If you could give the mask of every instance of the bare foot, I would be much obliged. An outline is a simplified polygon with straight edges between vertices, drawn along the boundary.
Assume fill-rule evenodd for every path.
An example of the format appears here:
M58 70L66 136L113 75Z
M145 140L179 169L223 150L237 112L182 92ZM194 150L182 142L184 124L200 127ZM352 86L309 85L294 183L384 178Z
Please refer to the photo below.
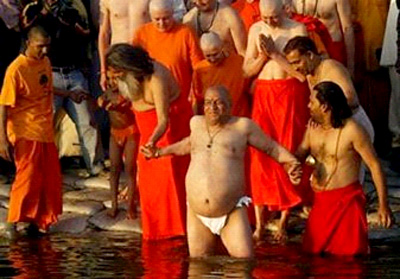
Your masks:
M261 241L261 239L264 233L264 229L261 227L256 227L256 228L253 234L253 239L256 243L257 242Z
M126 187L120 191L118 195L118 199L121 200L128 200L128 187Z
M109 209L108 208L107 214L109 217L114 218L115 218L118 212L118 211L117 207L113 207Z
M282 228L281 228L274 232L273 235L273 239L277 242L281 244L287 243L288 237L286 230Z

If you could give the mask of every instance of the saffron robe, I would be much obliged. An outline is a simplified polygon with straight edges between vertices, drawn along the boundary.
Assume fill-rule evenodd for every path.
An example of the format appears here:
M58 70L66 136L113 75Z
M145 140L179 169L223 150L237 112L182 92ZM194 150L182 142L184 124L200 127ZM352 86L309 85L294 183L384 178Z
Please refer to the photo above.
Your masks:
M62 211L61 175L57 151L54 143L53 120L53 93L51 65L47 57L40 60L29 58L21 54L8 67L0 97L0 105L6 106L7 118L7 136L14 149L14 156L16 167L16 176L10 194L10 202L8 218L8 222L33 222L46 231L49 225L57 221L57 217Z
M148 240L153 240L162 239L185 235L186 223L186 200L184 180L183 178L186 173L187 165L181 166L182 161L176 160L171 156L148 160L139 152L138 159L138 179L140 198L141 212L143 235L143 239ZM185 133L186 125L180 125L187 120L182 120L180 116L183 99L177 99L170 105L169 114L169 124L167 129L163 135L157 143L157 146L161 147L169 145L177 141L174 131L179 131L182 129ZM153 131L157 124L157 114L155 108L147 111L134 111L138 128L140 133L140 145L146 144ZM186 131L187 135L190 134L189 126ZM181 130L180 135L184 134Z
M248 79L244 78L242 69L243 61L243 57L235 53L230 53L222 62L217 65L211 63L206 60L203 60L195 66L193 77L193 92L201 114L203 114L204 96L206 90L210 87L218 85L224 85L228 90L232 98L232 108L231 113L235 116L249 116L249 101L247 92L249 83Z
M150 56L158 62L159 62L169 69L180 87L181 91L180 98L184 98L188 100L194 66L203 59L203 55L199 46L197 37L190 27L179 23L176 23L174 27L168 32L162 32L157 29L153 23L147 23L138 28L138 29L134 36L133 45L138 45L147 50Z
M307 106L309 101L309 92L308 85L293 78L285 80L256 80L252 114L252 118L263 130L268 135L291 152L294 153L301 142L306 129L306 125L309 118L309 111ZM252 196L255 205L267 205L270 210L284 210L293 207L301 202L301 198L296 191L283 167L277 162L264 153L251 147L251 160L250 173Z
M367 222L365 210L366 200L362 187L358 181L342 188L331 190L315 192L313 206L307 222L303 240L303 247L306 252L315 254L324 252L332 254L343 255L367 254L369 250L368 245Z

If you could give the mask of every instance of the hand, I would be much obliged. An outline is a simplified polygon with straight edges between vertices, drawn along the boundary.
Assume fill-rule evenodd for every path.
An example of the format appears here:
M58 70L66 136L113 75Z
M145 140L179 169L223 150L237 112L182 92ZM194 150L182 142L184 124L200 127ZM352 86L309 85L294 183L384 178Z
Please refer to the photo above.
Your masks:
M284 168L286 171L292 184L295 185L296 185L300 184L302 176L302 168L300 162L296 161L298 162L284 164Z
M145 157L146 158L150 159L152 158L156 158L160 157L160 149L156 147L153 145L146 144L146 145L140 147L140 151Z
M379 225L385 228L389 228L392 224L392 213L390 209L386 203L385 205L381 206L379 206L378 211L378 215Z
M271 57L271 55L277 52L273 39L269 36L268 37L263 34L260 34L260 47L263 53L268 56Z
M8 140L6 139L2 140L0 140L0 157L1 157L8 161L12 161L12 156L10 150L10 144Z
M305 82L306 81L306 77L302 74L299 72L294 70L294 71L291 72L290 75L297 79L301 82Z
M80 103L84 100L87 100L89 96L87 91L86 91L79 89L78 90L70 91L69 96L73 101L79 104Z
M99 82L102 90L105 91L109 88L108 87L107 77L105 72L101 72L100 75L100 80Z
M312 119L311 118L308 122L307 126L313 129L315 129L320 126L320 124L316 122Z

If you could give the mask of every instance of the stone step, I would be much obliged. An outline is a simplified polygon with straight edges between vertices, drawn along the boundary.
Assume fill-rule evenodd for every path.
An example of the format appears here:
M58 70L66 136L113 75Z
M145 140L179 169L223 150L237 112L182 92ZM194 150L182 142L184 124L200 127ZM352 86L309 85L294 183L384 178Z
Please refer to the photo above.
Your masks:
M2 196L9 197L10 189L11 189L11 185L9 184L3 184L1 185L0 186L0 196Z
M103 202L111 199L110 192L109 190L99 189L83 189L85 190L72 191L68 192L63 195L64 200L86 201L98 201Z
M84 214L68 213L64 213L59 217L59 221L51 226L50 231L52 233L68 233L75 234L82 233L87 228L89 224L88 223L89 216Z
M133 232L141 234L142 232L140 219L138 218L134 220L130 220L126 219L126 211L119 211L118 215L114 218L109 217L107 214L107 210L104 210L92 216L89 220L89 223L99 228L104 230L115 231L124 231Z
M98 212L104 209L103 203L102 202L94 201L73 201L66 199L63 203L63 212L69 212L79 214L89 215L93 215Z

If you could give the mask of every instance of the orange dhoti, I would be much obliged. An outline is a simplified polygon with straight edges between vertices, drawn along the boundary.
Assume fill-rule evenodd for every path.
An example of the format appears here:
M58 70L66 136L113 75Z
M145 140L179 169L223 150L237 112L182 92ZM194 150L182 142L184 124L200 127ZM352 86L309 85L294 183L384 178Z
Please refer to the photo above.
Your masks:
M306 252L313 253L320 253L324 252L332 254L343 255L367 254L369 249L368 244L367 223L365 210L366 200L362 187L358 181L345 187L333 190L315 192L314 203L309 217L307 223L303 241L303 247Z
M185 235L186 211L184 176L188 166L189 158L187 157L185 161L181 160L176 160L171 156L148 160L142 154L138 154L138 177L140 197L143 238L147 240L151 240L162 239ZM167 130L156 144L161 147L169 145L175 142L176 135L172 132L180 130L189 132L189 122L183 120L189 117L177 114L184 112L179 109L180 103L188 101L181 97L181 101L177 100L170 105L169 122ZM142 112L135 111L136 121L141 136L140 141L140 145L146 144L153 131L157 124L157 115L155 109ZM183 162L187 162L185 166ZM180 171L181 175L177 174Z
M14 156L16 167L16 176L10 194L10 200L8 218L8 222L14 223L17 222L33 222L38 225L41 229L47 230L50 225L57 221L57 216L62 213L62 182L58 156L57 150L54 143L49 143L19 139L14 146Z
M301 142L305 131L307 122L309 118L309 111L307 106L309 99L309 90L306 83L302 83L295 79L289 79L287 80L257 80L256 83L254 96L252 118L263 130L266 134L293 153ZM253 201L255 205L268 205L269 210L284 210L299 204L301 200L294 187L290 181L288 176L281 165L267 155L251 147L251 158L250 175Z
M134 124L122 129L111 128L110 132L116 143L120 146L124 146L127 140L130 136L136 136L138 133L137 129L136 124Z

